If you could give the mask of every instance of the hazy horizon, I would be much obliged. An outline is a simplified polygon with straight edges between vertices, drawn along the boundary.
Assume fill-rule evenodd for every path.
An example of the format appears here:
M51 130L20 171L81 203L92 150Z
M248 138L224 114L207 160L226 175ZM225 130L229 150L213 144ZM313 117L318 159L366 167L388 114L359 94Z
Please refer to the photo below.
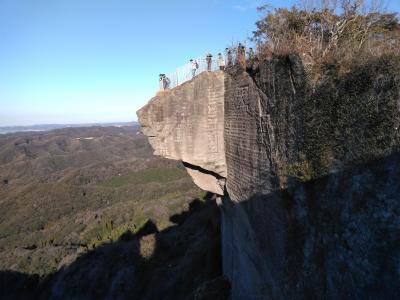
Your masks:
M0 128L4 128L23 127L27 127L46 126L65 126L86 125L105 124L103 125L110 124L121 124L138 123L138 121L137 120L134 120L130 121L115 121L97 122L93 122L73 123L69 122L63 123L41 123L37 124L33 123L34 124L20 125L12 125L0 126Z
M138 121L128 121L126 122L104 122L82 123L64 123L42 124L21 125L11 126L0 126L0 135L17 133L30 132L46 132L58 129L75 128L79 128L102 127L122 127L138 125Z

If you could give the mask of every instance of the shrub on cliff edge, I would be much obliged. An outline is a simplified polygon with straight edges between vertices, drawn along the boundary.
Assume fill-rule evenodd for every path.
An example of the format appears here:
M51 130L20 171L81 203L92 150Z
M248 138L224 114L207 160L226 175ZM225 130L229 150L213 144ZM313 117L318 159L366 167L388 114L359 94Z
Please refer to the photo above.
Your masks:
M383 55L384 54L400 54L400 25L395 13L382 13L375 1L351 0L341 0L339 6L337 0L323 0L319 6L309 6L305 0L302 8L295 6L290 9L283 8L272 10L266 5L259 8L261 12L266 14L256 23L257 27L252 39L258 44L258 54L261 59L270 57L274 55L283 56L297 52L301 57L314 82L318 80L327 65L334 64L341 67L341 71L349 71L355 63L364 62L371 58Z

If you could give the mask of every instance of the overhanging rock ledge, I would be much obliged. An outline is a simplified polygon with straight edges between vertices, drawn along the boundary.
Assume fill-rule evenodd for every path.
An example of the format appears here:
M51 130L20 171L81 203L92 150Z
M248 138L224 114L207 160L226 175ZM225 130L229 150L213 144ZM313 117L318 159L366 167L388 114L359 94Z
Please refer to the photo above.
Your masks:
M149 137L149 141L154 150L154 154L168 158L183 161L189 174L200 188L223 196L227 171L225 159L224 136L224 72L204 72L193 79L171 90L160 92L145 106L137 112L139 122L142 127L142 132Z

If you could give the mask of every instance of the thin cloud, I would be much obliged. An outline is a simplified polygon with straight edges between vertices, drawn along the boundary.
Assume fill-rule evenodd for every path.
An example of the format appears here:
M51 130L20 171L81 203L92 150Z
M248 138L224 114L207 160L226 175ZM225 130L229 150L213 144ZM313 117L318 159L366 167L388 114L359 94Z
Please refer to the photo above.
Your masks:
M237 4L232 6L233 9L238 11L243 12L253 9L254 9L262 5L263 2L260 0L245 0L241 2L243 3L241 4Z
M247 10L248 8L247 6L239 5L233 5L232 8L239 11L243 11L242 12Z

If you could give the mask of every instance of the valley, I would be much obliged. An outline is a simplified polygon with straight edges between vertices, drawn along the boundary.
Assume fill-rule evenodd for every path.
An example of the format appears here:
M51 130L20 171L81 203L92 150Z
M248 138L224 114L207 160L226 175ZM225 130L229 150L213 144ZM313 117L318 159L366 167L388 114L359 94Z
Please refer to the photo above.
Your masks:
M204 193L195 186L180 163L153 156L152 151L145 137L139 133L139 127L88 127L59 129L47 132L19 133L0 135L0 270L9 270L43 276L53 273L76 259L79 255L100 245L117 240L126 231L136 232L149 220L155 223L159 231L171 225L170 216L188 209L189 200L204 198Z

